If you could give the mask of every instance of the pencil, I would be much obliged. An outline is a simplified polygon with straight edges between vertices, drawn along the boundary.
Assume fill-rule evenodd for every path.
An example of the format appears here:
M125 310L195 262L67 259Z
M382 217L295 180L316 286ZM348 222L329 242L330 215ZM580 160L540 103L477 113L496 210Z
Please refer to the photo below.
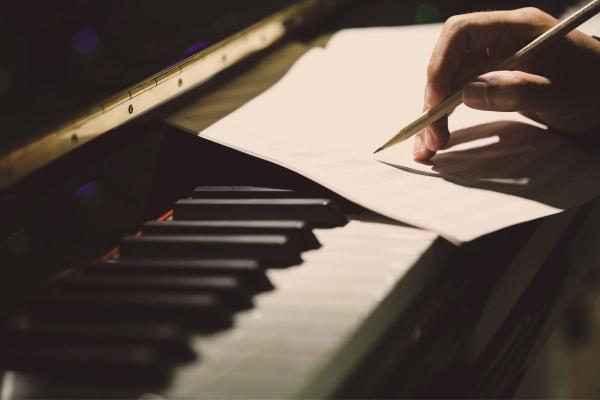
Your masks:
M497 66L497 70L507 69L521 62L526 58L548 47L581 24L592 17L600 11L600 0L593 0L577 11L541 35L521 49L516 53ZM438 105L426 111L418 118L405 127L374 152L374 154L388 147L406 140L444 116L449 114L462 103L462 99L461 90L454 94Z

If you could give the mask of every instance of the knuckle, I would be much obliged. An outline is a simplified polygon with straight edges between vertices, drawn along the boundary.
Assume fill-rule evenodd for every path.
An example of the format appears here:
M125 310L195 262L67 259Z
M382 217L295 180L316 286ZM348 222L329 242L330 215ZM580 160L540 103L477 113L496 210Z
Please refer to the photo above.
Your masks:
M511 73L509 74L503 74L503 76L499 76L495 74L490 74L487 80L486 92L488 105L492 110L501 111L512 110L518 106L518 89L516 89L515 81L516 77Z
M547 13L536 7L526 7L513 11L516 15L520 17L524 20L535 25L544 26L550 26L556 24L556 19Z
M454 15L448 18L444 24L444 28L447 33L454 33L462 29L466 25L468 18L468 14L462 14L460 15Z
M537 7L529 6L528 7L520 8L522 9L518 10L520 13L525 14L529 16L538 16L541 14L546 14L538 8Z
M462 16L460 15L451 15L446 21L444 25L446 26L444 27L450 27L455 25L459 21Z
M469 14L464 14L452 16L445 23L443 31L443 35L446 39L448 43L453 43L467 37L472 33L471 31L477 26L481 24L480 13L471 13Z

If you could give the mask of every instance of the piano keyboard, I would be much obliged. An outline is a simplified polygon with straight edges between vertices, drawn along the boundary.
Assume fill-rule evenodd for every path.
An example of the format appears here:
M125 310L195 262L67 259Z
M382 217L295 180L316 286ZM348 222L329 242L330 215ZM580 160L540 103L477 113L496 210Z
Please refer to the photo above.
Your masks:
M199 187L187 199L176 202L172 218L145 223L138 234L122 238L118 254L105 261L93 261L59 275L30 307L15 317L0 332L0 368L16 372L7 375L14 382L59 382L66 377L84 382L139 382L141 387L153 387L153 393L176 398L239 398L330 397L394 320L435 273L436 266L423 256L437 239L434 234L392 222L366 212L345 216L336 200L322 195L256 187ZM65 395L73 391L72 380L70 386L52 385L54 392L36 395ZM92 391L97 397L115 388L103 384Z

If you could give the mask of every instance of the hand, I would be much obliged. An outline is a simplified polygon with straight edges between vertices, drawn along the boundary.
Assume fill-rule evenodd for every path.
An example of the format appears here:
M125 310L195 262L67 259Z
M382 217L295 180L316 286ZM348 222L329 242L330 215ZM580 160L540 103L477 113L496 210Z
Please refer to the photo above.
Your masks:
M462 100L467 106L477 109L495 111L518 111L561 132L580 135L600 134L600 41L577 30L570 33L556 43L527 60L514 71L501 71L487 72L557 23L553 17L535 8L526 8L510 11L483 12L449 17L434 49L428 66L425 99L425 109L433 107L462 87ZM446 144L449 138L448 119L444 117L416 135L414 149L415 160L427 160Z

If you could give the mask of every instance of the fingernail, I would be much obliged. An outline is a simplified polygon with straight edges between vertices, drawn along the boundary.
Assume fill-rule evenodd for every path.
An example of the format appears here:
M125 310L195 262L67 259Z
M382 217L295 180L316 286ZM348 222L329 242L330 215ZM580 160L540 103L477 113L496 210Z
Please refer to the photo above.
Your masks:
M437 150L436 145L436 139L431 129L426 127L425 132L425 143L427 148L432 151L436 151Z
M466 84L463 88L462 93L462 98L464 103L468 106L478 108L485 108L489 107L489 101L487 91L487 83L483 82L471 82Z
M418 133L415 137L415 140L413 148L413 154L415 157L419 155L423 150L423 145L421 137Z

